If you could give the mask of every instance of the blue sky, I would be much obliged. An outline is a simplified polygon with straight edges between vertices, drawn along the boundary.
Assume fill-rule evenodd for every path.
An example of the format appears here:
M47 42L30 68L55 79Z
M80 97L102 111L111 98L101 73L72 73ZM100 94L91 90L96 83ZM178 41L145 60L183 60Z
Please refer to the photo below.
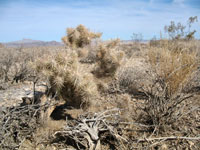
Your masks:
M0 42L6 42L18 40L25 38L48 41L52 40L61 41L61 37L64 36L67 27L75 27L79 24L83 24L93 31L99 32L103 32L103 39L118 38L125 40L131 39L132 33L140 33L143 35L143 39L152 39L155 35L158 39L161 31L162 31L164 36L164 25L168 25L171 20L185 24L190 16L198 16L199 20L193 27L197 30L196 37L200 38L200 0L0 0Z

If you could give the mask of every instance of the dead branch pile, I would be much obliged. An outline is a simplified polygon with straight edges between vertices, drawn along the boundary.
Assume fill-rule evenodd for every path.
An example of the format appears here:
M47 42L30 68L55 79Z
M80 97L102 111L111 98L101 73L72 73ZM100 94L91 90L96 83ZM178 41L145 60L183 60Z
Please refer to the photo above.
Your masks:
M1 125L0 132L0 149L9 150L11 150L18 149L23 142L24 141L28 139L32 139L32 136L35 131L39 128L40 124L40 119L39 119L41 111L45 111L50 105L48 102L43 105L37 104L22 105L18 106L8 107L1 107L0 112L0 127Z
M55 132L54 136L58 138L58 137L62 137L67 141L69 145L73 145L74 147L75 148L80 149L97 150L101 150L103 144L108 144L108 145L112 143L112 147L116 149L124 149L122 142L126 142L127 140L119 134L118 128L119 122L119 109L113 109L102 112L93 114L88 113L79 117L77 120L69 121L67 118L66 123L66 125L62 131L59 131Z
M36 105L25 105L27 106L23 106L8 108L2 108L0 111L0 127L1 125L0 132L0 149L6 149L10 150L14 149L19 148L21 142L25 140L26 138L30 138L32 133L34 132L38 125L37 119L36 118L38 114L39 110L39 107Z

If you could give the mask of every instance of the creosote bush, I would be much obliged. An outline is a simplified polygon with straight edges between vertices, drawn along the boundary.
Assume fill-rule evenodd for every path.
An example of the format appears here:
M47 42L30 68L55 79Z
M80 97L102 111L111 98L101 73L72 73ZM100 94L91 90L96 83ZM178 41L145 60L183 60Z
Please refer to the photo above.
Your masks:
M0 80L4 80L2 81L7 82L10 80L9 77L9 73L11 69L11 67L12 67L15 60L14 61L14 56L12 55L13 51L14 50L8 49L6 49L2 47L0 50L1 55L0 56Z
M0 80L7 82L12 81L12 82L16 81L17 82L26 80L29 75L30 71L29 70L28 64L31 60L34 57L30 54L32 54L32 52L26 52L24 49L20 48L9 48L3 47L5 48L0 48Z
M91 73L86 72L86 71L81 65L78 61L78 57L76 53L72 52L72 53L61 52L54 56L46 56L46 58L40 59L37 61L35 66L37 71L37 72L42 73L46 78L47 76L51 89L50 87L50 92L56 94L61 99L65 100L67 104L73 107L78 108L86 108L90 105L92 97L93 98L96 94L97 96L97 91L96 84L92 81L93 77Z
M190 40L194 39L194 35L196 32L196 30L191 31L192 24L196 22L198 22L198 20L197 16L193 16L195 17L190 17L187 22L187 25L184 25L179 22L177 24L173 21L172 20L169 26L165 26L165 28L164 28L166 33L168 33L170 39L175 40Z
M83 48L85 46L90 44L92 40L93 39L100 38L102 34L103 33L96 33L89 31L90 30L85 27L86 26L79 24L81 25L79 25L75 28L67 28L67 35L62 38L62 41L68 46L72 48Z
M115 39L117 40L113 40L108 43L104 45L103 44L99 46L99 48L97 52L97 67L95 71L94 71L96 76L99 77L113 77L115 74L117 70L121 64L124 54L123 52L118 52L116 49L117 44L119 43L119 39Z

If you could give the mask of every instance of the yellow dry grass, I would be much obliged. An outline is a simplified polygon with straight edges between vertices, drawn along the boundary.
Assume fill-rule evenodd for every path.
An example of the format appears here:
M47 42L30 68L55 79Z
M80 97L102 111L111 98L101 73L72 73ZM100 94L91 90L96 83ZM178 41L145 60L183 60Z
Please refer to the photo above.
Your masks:
M159 47L151 47L149 50L148 55L149 61L153 68L160 77L165 80L165 81L170 88L169 91L172 94L176 92L180 89L179 88L184 86L188 79L196 69L198 64L196 51L190 51L187 47L178 51L176 48L171 48L171 45L166 44L166 45Z

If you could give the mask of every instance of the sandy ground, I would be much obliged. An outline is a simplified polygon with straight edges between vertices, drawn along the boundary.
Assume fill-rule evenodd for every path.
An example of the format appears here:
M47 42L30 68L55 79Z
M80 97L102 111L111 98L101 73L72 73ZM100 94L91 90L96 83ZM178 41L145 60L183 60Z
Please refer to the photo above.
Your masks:
M29 82L26 83L14 84L13 84L9 86L5 89L4 90L0 90L0 107L2 106L6 107L11 106L15 106L19 105L22 101L22 97L33 97L33 84ZM36 84L36 91L45 91L45 87L38 84L37 86Z

